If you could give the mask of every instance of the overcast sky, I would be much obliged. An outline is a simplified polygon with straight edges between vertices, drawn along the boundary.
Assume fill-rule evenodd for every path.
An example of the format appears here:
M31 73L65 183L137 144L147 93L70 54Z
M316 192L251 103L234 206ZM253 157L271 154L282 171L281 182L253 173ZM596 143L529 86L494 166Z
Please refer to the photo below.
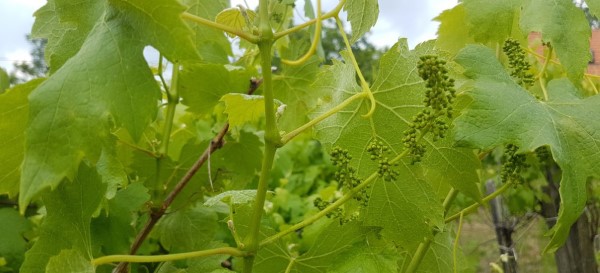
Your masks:
M378 46L390 46L396 42L399 37L407 37L411 47L426 40L434 38L438 25L430 20L442 11L456 5L457 0L423 0L419 1L409 0L379 0L380 10L379 18L369 38L371 42ZM27 61L31 59L29 54L30 48L24 36L29 32L34 21L33 12L45 4L46 0L0 0L0 66L10 71L14 61ZM337 0L323 0L323 10L328 11L337 4ZM299 0L297 6L298 11L303 14L303 1ZM255 5L259 0L245 0L251 6ZM232 4L236 5L244 2L244 0L232 0Z

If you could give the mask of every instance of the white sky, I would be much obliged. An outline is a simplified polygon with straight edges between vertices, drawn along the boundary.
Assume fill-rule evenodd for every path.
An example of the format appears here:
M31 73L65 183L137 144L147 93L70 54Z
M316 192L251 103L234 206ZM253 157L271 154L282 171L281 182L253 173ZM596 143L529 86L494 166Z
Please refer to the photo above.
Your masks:
M407 37L411 48L421 42L434 38L437 28L437 23L430 21L442 11L456 5L457 0L423 0L419 1L409 0L379 0L380 10L379 18L368 39L377 46L391 46L401 37ZM31 49L25 38L25 34L29 33L34 21L33 12L45 4L46 0L0 0L0 66L8 70L12 70L13 62L18 61L27 61L31 59L29 53ZM323 10L328 11L339 2L335 0L323 0ZM303 0L298 0L296 6L298 13L303 14ZM255 6L258 0L245 0L250 6ZM243 4L244 0L231 0L233 5Z

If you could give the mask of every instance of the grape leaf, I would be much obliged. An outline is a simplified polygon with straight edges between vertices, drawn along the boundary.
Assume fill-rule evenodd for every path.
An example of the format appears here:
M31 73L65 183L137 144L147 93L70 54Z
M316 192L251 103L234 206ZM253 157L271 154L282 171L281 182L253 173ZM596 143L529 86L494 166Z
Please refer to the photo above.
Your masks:
M425 256L417 268L417 272L428 273L440 273L453 272L454 268L453 249L454 238L450 232L443 232L436 235L432 242L430 243L430 247ZM459 258L457 266L458 272L470 272L465 270L465 265L460 261L464 260L462 251L456 254ZM414 253L408 253L409 258ZM405 266L409 265L407 261L404 265ZM405 267L404 269L399 272L405 272Z
M0 194L6 194L10 197L16 196L19 190L20 168L23 159L25 138L24 133L26 129L29 112L28 96L32 90L36 88L44 79L34 80L22 85L18 85L0 95L0 143L6 145L0 151Z
M45 273L62 273L66 272L89 273L96 273L95 269L91 262L84 257L78 252L74 250L62 250L59 254L49 259Z
M473 80L474 87L468 94L474 100L456 121L456 139L470 146L485 149L509 143L517 144L524 151L532 151L537 147L548 145L555 160L562 170L562 178L560 186L561 205L557 222L551 231L553 237L545 250L553 251L565 241L568 235L570 226L575 222L584 209L586 202L586 182L589 176L600 177L600 166L594 163L600 160L600 138L597 133L600 126L600 96L595 96L584 99L559 94L576 88L564 80L551 81L548 87L551 100L547 102L540 102L512 80L495 57L491 50L481 46L468 46L457 56L456 61L467 69L465 74Z
M67 60L74 56L80 49L90 32L105 10L105 1L88 0L78 1L56 0L49 0L43 7L36 11L34 15L36 18L32 30L32 37L49 39L44 51L45 59L49 66L50 74L54 73L65 64Z
M0 265L0 272L4 266L17 272L23 260L25 251L27 250L27 243L23 235L27 231L31 230L31 225L28 220L22 216L15 210L11 208L0 208L0 223L4 223L0 227L0 247L0 257L4 258L6 263L5 265Z
M105 188L95 170L81 163L77 177L73 182L62 183L52 191L45 192L42 197L47 211L47 215L41 226L39 233L39 238L25 256L25 260L20 270L23 273L34 273L45 272L46 266L51 257L60 254L61 250L70 249L91 259L92 244L90 236L90 227L91 217L98 208L104 195Z
M159 239L163 247L172 252L176 252L193 251L205 247L208 243L212 241L214 235L217 228L217 214L211 209L197 204L196 206L183 209L165 215L155 229L156 235Z
M247 123L252 124L257 124L265 115L264 97L260 95L249 95L237 93L230 93L223 96L220 101L225 102L225 108L224 112L228 115L228 119L229 123L232 128L240 128Z
M460 4L450 9L444 11L433 20L440 22L440 24L437 33L436 45L442 49L452 53L456 53L468 43L474 43L473 37L471 39L469 28L464 26L468 25L466 17L464 5Z
M195 60L199 58L192 40L193 33L186 23L181 19L180 14L187 9L176 0L108 0L109 3L120 11L125 15L123 20L130 24L131 26L141 39L157 49L168 59L174 62L188 60Z
M229 93L246 93L250 85L250 81L253 73L243 68L226 65L210 64L194 64L185 67L180 74L179 84L182 103L189 106L188 111L201 114L212 112L215 105L217 105L222 96Z
M352 29L352 34L350 42L353 43L355 42L372 28L376 24L379 13L379 6L377 0L348 0L344 6L344 10L347 11L348 17L348 21L350 22Z
M545 0L534 0L527 1L523 8L520 24L522 29L528 33L532 31L540 32L544 41L550 42L552 47L555 49L557 57L565 68L569 77L573 83L579 85L591 57L589 43L591 35L589 24L582 10L576 7L574 3L570 1L555 0L550 3Z
M229 8L222 11L216 16L215 20L216 22L233 28L240 31L249 31L256 17L256 13L251 10L241 10L237 7L233 8ZM231 38L236 36L232 34L228 34Z
M148 201L150 197L147 190L142 183L131 183L125 188L118 191L112 200L108 200L107 214L102 214L97 218L93 219L91 227L92 236L94 243L102 247L103 254L112 254L127 253L129 250L130 238L135 236L133 224L137 216L136 212Z
M311 87L316 77L320 63L318 57L312 57L307 62L297 66L282 65L283 72L273 77L273 88L275 98L282 101L286 106L284 113L278 121L279 129L291 131L307 122L307 116L300 113L308 113L316 107L319 98L323 96L323 93ZM298 52L300 48L291 48L285 52L287 58L291 58L295 59L301 54L293 54Z
M356 165L361 176L365 177L376 171L377 164L371 161L365 147L373 140L381 141L390 147L391 153L388 157L392 158L404 149L401 132L407 129L412 118L423 106L425 87L415 68L419 55L434 53L433 42L423 44L410 52L405 39L393 46L381 59L379 72L371 89L377 103L373 117L366 119L360 116L367 112L369 105L367 101L355 102L336 114L317 125L317 136L327 147L338 146L348 150L355 159ZM410 166L410 159L400 162L398 181L390 183L379 181L373 187L366 220L370 224L383 224L383 233L388 235L398 242L404 243L411 247L422 240L430 225L443 226L441 205L431 185L424 182L420 166ZM452 147L452 140L433 142L427 137L424 141L431 156L436 157L422 163L423 170L429 170L430 178L440 179L439 183L450 184L475 199L480 198L477 187L478 177L476 171L479 165L475 155L468 149ZM324 112L360 90L355 80L355 73L349 61L345 63L335 62L333 66L326 68L315 84L315 88L333 91L331 103L319 108L317 114ZM450 177L462 177L457 181L451 180ZM449 171L449 175L434 175L444 173ZM412 194L402 194L407 190ZM398 228L404 232L397 232Z
M353 245L364 240L371 231L371 228L361 227L359 222L355 221L343 225L339 225L338 221L326 220L330 222L320 233L314 243L307 252L297 257L290 255L284 246L276 244L270 245L259 251L256 258L254 269L257 272L271 272L310 273L325 273L332 265L332 261L336 259L345 252L351 250Z
M27 131L25 156L21 180L19 203L21 208L25 208L32 198L45 188L57 186L64 177L71 179L74 175L81 160L85 157L94 162L98 160L103 145L110 141L109 134L112 126L124 126L134 139L139 139L149 122L155 117L159 95L159 89L142 53L143 45L138 37L137 32L118 16L105 16L105 21L98 23L94 28L78 53L34 91L30 96L30 123Z
M365 244L353 248L337 258L336 259L334 265L328 273L361 273L384 272L398 272L398 254L395 248L389 249L371 246L370 244Z
M192 28L194 35L193 40L196 47L203 60L203 61L222 64L229 63L228 55L232 55L230 43L222 31L210 27L195 23L189 21L188 25ZM180 2L189 7L187 11L192 14L209 20L214 20L217 14L224 9L230 6L230 0L215 0L211 1L199 0L184 0Z
M490 0L465 0L463 3L467 21L469 25L469 29L471 34L477 42L494 42L502 44L506 38L510 37L513 30L514 23L518 18L522 0L488 1Z

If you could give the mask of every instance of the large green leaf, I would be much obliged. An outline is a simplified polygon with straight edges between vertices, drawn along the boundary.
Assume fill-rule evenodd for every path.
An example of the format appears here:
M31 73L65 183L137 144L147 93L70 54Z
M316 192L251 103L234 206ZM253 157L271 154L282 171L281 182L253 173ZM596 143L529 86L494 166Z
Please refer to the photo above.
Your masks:
M19 201L21 208L25 208L32 198L45 188L57 186L64 177L72 179L80 162L84 157L94 162L98 160L103 145L110 140L110 130L116 126L124 126L135 139L139 139L146 126L155 116L159 94L159 89L146 63L142 53L144 44L140 40L137 32L113 9L95 26L80 51L34 91L30 96L30 122L27 130L26 149L20 188L21 193Z
M403 151L402 132L407 129L414 115L423 108L423 104L425 89L423 80L418 76L415 67L420 55L435 53L431 42L421 45L414 51L409 51L405 40L395 45L382 57L378 74L372 88L377 105L374 114L369 118L364 118L360 115L367 113L369 105L368 101L355 102L336 114L317 125L317 136L327 147L338 146L348 150L353 156L360 174L365 177L377 170L377 164L371 161L366 149L367 145L374 140L381 141L390 147L391 153L388 157L392 158ZM440 179L430 183L451 185L475 199L479 199L479 193L476 185L478 178L476 170L480 165L474 154L468 149L452 147L452 140L433 142L427 137L424 141L431 156L421 164L412 166L409 158L400 162L398 181L389 183L381 181L376 182L373 188L366 218L369 224L384 224L383 233L411 248L421 241L429 230L428 225L443 225L442 208L437 196L430 184L424 182L423 169L429 179ZM333 93L331 103L323 106L318 112L324 112L361 90L356 83L352 65L335 62L333 66L327 68L320 74L315 86ZM398 228L404 232L397 232Z
M65 64L68 59L72 57L78 52L94 26L105 10L106 0L88 0L80 1L58 0L49 0L44 6L35 12L36 19L32 29L32 38L47 38L48 42L44 50L45 59L49 66L50 73L54 73Z
M555 51L561 63L565 68L569 77L575 84L579 84L587 67L588 63L591 58L590 49L590 42L591 32L589 24L582 10L576 7L572 1L566 0L530 0L524 6L521 18L521 28L528 33L532 31L540 32L544 41L550 42Z
M124 14L123 20L129 23L142 40L159 50L165 57L174 62L176 61L193 60L198 58L192 38L194 33L181 18L179 15L187 9L176 0L107 0L111 5L116 8Z
M597 132L600 128L600 95L584 99L566 95L576 89L565 79L550 82L548 87L550 98L549 102L540 102L512 80L497 60L491 50L481 46L468 46L457 57L457 62L466 68L466 75L473 79L473 89L468 93L474 100L456 121L456 139L473 147L485 149L509 143L517 144L524 151L532 151L538 147L548 145L555 160L562 170L562 179L560 185L561 204L557 222L552 231L553 237L546 250L554 250L566 240L570 227L577 219L584 209L586 202L586 181L591 176L600 177L600 165L596 164L600 158L600 137Z
M377 0L348 0L345 5L344 9L348 14L348 20L350 23L352 28L352 32L351 43L355 42L371 29L375 24L377 20L379 13L379 6Z
M197 206L175 211L165 216L157 226L155 230L162 246L170 251L175 252L193 251L205 247L208 243L212 241L217 228L217 214L210 208L204 207L198 204Z
M27 219L19 214L15 209L9 208L0 208L0 228L0 248L0 257L6 261L6 265L4 267L11 269L15 272L17 272L23 260L25 252L27 249L27 242L24 237L24 232L31 230L31 225ZM0 265L0 271L2 271L3 266Z
M452 53L456 53L468 43L473 43L474 39L470 35L469 28L464 26L468 25L466 18L464 5L458 5L450 9L444 11L433 20L440 22L440 24L437 33L438 36L435 44L442 49Z
M47 215L41 226L38 239L30 250L26 253L25 260L20 270L23 273L35 273L44 272L51 257L61 254L61 250L71 249L87 259L91 260L92 250L90 224L92 216L98 209L104 194L105 188L95 170L82 163L78 174L74 182L65 182L52 191L45 192L42 198L46 207Z
M25 134L29 112L29 106L27 98L31 91L37 87L43 80L35 80L25 84L16 86L4 93L0 94L0 141L4 146L0 151L0 194L6 194L10 197L16 196L19 190L20 168L23 158L25 146Z
M87 259L78 252L74 250L62 250L59 255L53 257L49 260L45 273L62 273L66 272L89 273L94 273L96 272L94 267L88 259Z

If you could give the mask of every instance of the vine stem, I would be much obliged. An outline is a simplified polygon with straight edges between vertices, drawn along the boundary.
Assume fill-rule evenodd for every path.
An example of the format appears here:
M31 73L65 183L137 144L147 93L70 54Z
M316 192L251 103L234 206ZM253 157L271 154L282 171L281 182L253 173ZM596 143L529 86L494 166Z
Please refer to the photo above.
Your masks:
M165 199L159 209L151 213L148 220L142 229L137 235L130 247L130 254L135 254L154 227L162 217L175 199L200 168L207 160L210 153L217 151L224 144L223 139L229 129L229 123L226 123L215 137L211 141L211 145L203 153L194 164L181 179ZM252 80L247 94L253 94L261 84L263 80ZM127 262L125 261L118 264L118 266L112 271L116 273L123 273L127 272Z
M276 120L271 68L272 66L272 46L274 41L272 28L270 24L269 15L269 0L259 0L259 32L260 30L258 45L260 51L261 61L261 67L263 79L263 92L265 112L265 130L264 139L265 145L263 158L256 196L253 206L252 214L248 233L244 241L247 251L252 254L245 257L243 263L243 273L252 273L255 255L259 248L260 225L264 209L265 199L275 154L278 148L282 146L281 137L277 127Z
M318 18L315 18L290 28L274 34L274 40L277 40L290 34L299 31L304 28L316 23L318 20ZM336 7L332 10L326 13L321 16L321 21L327 19L335 17L337 17L339 13L343 7L346 1L347 0L341 0Z
M194 22L198 24L204 25L216 29L224 31L237 36L252 43L258 43L258 37L252 34L244 32L238 29L217 23L207 19L191 14L187 12L183 12L181 16L183 18Z
M461 234L463 223L463 217L464 215L461 211L459 219L459 225L458 227L456 236L453 247L453 265L454 273L458 273L457 263L458 261L457 255L458 249L458 242Z
M315 33L312 41L311 46L307 52L303 56L298 59L293 61L291 60L282 59L281 62L284 64L293 66L302 64L309 60L311 56L315 53L320 40L321 34L322 20L321 15L322 17L321 6L321 0L317 0L317 12Z
M179 102L178 86L179 64L174 63L172 72L171 87L169 88L165 88L167 92L167 114L165 120L165 124L163 130L163 134L161 142L158 153L163 157L167 155L170 139L173 124L176 108Z
M370 101L371 105L369 112L362 117L366 118L371 117L375 110L376 102L373 94L360 69L357 61L352 50L351 46L344 29L342 22L338 16L336 16L335 19L337 23L339 31L342 37L344 42L352 63L359 78L363 92L366 93Z
M367 95L362 92L361 93L357 93L348 98L341 103L330 109L326 112L311 120L305 124L282 136L281 140L283 144L288 143L292 139L304 131L327 118L337 113L350 104L354 101L361 98L365 97Z
M163 255L151 255L147 256L141 255L110 255L97 258L92 260L92 265L97 266L99 265L117 262L140 263L144 263L163 262L170 261L193 258L204 257L223 254L239 257L243 257L247 255L247 252L231 247L224 247L207 250Z
M546 57L532 50L531 48L527 47L524 49L530 54L540 59L546 59ZM597 75L588 73L584 73L584 76L594 78L600 78L600 75ZM554 64L560 65L560 62L553 59L551 59L550 62L552 62Z

